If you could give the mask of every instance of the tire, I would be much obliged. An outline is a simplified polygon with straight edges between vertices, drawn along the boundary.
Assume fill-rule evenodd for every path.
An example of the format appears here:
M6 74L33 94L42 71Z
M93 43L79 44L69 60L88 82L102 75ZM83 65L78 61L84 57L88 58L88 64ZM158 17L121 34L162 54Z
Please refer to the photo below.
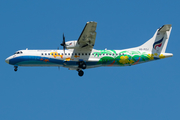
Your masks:
M86 69L86 64L84 64L80 67L83 69Z
M79 76L83 76L84 74L84 73L81 69L78 73Z
M79 61L79 68L86 69L86 65L85 62L81 61L80 63Z

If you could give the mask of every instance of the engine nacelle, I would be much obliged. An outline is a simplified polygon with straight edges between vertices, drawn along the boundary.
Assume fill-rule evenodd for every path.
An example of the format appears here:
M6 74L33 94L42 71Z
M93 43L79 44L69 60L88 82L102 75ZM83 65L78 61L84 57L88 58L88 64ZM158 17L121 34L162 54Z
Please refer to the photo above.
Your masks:
M79 46L78 45L77 41L69 41L65 43L66 48L69 49L74 49Z

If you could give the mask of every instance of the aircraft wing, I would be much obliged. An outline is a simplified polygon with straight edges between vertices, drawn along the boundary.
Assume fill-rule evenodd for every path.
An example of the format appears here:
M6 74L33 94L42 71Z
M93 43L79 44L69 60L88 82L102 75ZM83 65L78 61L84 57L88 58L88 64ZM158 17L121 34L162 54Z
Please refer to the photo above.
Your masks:
M97 22L87 22L82 32L77 41L77 42L79 46L78 50L79 49L87 49L89 50L93 49L94 43L95 45L96 34L96 30Z

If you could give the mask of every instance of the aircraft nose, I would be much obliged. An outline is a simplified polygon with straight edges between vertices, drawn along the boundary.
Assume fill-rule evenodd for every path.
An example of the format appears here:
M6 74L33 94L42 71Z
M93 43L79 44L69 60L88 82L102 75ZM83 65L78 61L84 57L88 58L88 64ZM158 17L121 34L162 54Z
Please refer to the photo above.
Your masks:
M5 59L5 61L8 65L9 63L9 59L7 59L9 58Z

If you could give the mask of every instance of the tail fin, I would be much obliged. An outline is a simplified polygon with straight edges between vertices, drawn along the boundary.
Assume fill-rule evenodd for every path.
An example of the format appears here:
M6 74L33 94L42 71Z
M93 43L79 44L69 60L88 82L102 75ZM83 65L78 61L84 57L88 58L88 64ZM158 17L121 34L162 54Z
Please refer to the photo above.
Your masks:
M172 28L170 24L166 24L168 25L163 25L161 28L157 29L157 30L152 38L142 45L137 48L144 50L145 49L151 51L153 52L151 53L165 53L165 52L167 45L170 35L171 31Z

